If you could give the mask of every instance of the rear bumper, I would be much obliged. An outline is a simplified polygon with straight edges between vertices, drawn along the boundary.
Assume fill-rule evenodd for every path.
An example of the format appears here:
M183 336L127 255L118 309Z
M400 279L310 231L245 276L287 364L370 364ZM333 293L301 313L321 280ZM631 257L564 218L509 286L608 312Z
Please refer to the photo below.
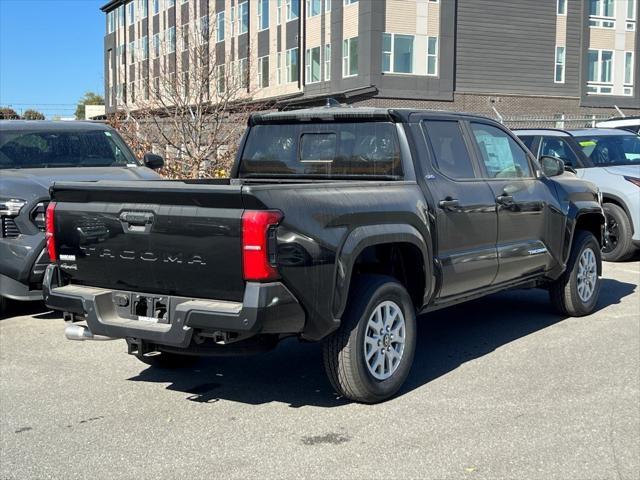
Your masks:
M262 333L279 334L294 334L302 331L305 321L305 312L290 291L281 282L263 283L247 282L243 302L234 302L159 295L74 285L59 285L60 276L56 265L50 265L46 270L43 282L43 292L46 305L52 309L75 314L84 317L91 332L96 335L141 340L149 343L184 348L189 347L194 332L236 332L248 336ZM151 299L159 298L167 305L167 323L157 323L141 320L132 314L131 301L141 295ZM127 305L122 305L124 298L131 299Z

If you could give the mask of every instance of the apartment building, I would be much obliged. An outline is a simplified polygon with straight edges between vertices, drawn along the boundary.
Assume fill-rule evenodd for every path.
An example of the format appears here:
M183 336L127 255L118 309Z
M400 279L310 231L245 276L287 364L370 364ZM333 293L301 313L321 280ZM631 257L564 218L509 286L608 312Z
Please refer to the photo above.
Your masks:
M247 79L245 87L249 97L290 106L321 104L328 96L353 105L412 106L507 114L581 114L612 111L615 106L629 110L640 109L638 0L210 0L112 0L101 8L106 15L105 56L105 96L109 113L149 95L149 88L162 72L158 65L168 65L177 75L190 68L184 58L188 49L187 33L208 24L216 28L207 44L221 70L231 61ZM210 88L224 87L213 79Z

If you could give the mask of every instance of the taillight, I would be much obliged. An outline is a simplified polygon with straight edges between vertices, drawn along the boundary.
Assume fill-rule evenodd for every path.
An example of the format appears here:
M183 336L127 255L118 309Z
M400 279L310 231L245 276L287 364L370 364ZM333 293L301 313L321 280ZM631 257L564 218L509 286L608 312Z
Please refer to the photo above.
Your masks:
M48 253L49 257L51 261L57 261L57 255L55 243L55 227L54 214L56 203L52 201L48 204L45 217L45 234Z
M278 273L276 267L276 249L275 228L282 219L282 212L271 210L262 211L246 210L242 216L242 244L243 276L246 281L256 281L273 280L278 278Z

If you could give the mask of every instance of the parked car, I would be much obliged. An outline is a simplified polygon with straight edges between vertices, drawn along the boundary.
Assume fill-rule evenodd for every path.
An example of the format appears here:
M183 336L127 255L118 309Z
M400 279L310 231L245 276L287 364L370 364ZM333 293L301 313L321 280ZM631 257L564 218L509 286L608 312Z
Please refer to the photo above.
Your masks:
M79 180L94 181L100 179L152 180L162 178L151 168L158 168L163 164L160 157L152 155L146 157L145 166L138 162L116 131L104 124L93 122L76 122L4 120L0 122L0 312L4 307L7 299L24 301L42 299L41 282L49 259L45 246L45 213L49 198L49 188L54 181L67 180Z
M255 352L274 347L279 340L292 336L305 341L323 341L323 357L328 376L337 393L355 401L371 403L387 399L399 389L409 373L416 346L416 315L515 287L539 287L549 289L551 301L562 315L581 316L592 312L598 300L603 217L596 186L564 173L563 161L547 157L541 167L512 132L494 121L478 116L411 110L328 108L252 115L230 178L199 182L55 182L47 212L50 257L56 261L47 268L44 285L46 304L65 313L67 337L75 340L117 338L126 339L129 352L151 366L180 366L192 356ZM78 233L85 221L108 233L97 240Z
M607 261L622 261L631 257L640 244L640 137L624 130L608 129L585 129L575 130L538 129L534 130L513 130L537 157L550 156L562 159L569 167L575 170L580 178L593 182L599 187L603 197L603 205L607 221L607 233L602 257Z
M618 117L596 123L596 127L601 128L612 128L625 130L629 131L633 133L640 134L640 116L631 116L627 117Z

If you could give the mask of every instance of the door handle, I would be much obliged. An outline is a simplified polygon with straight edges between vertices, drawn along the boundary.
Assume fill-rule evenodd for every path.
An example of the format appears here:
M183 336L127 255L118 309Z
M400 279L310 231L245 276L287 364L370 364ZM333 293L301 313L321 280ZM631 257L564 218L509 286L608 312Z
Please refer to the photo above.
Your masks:
M505 193L497 197L496 198L496 202L503 205L509 205L513 204L513 196Z
M446 199L440 201L438 204L439 207L444 210L448 210L453 209L459 207L459 200L457 199L452 199L451 197L447 197Z

